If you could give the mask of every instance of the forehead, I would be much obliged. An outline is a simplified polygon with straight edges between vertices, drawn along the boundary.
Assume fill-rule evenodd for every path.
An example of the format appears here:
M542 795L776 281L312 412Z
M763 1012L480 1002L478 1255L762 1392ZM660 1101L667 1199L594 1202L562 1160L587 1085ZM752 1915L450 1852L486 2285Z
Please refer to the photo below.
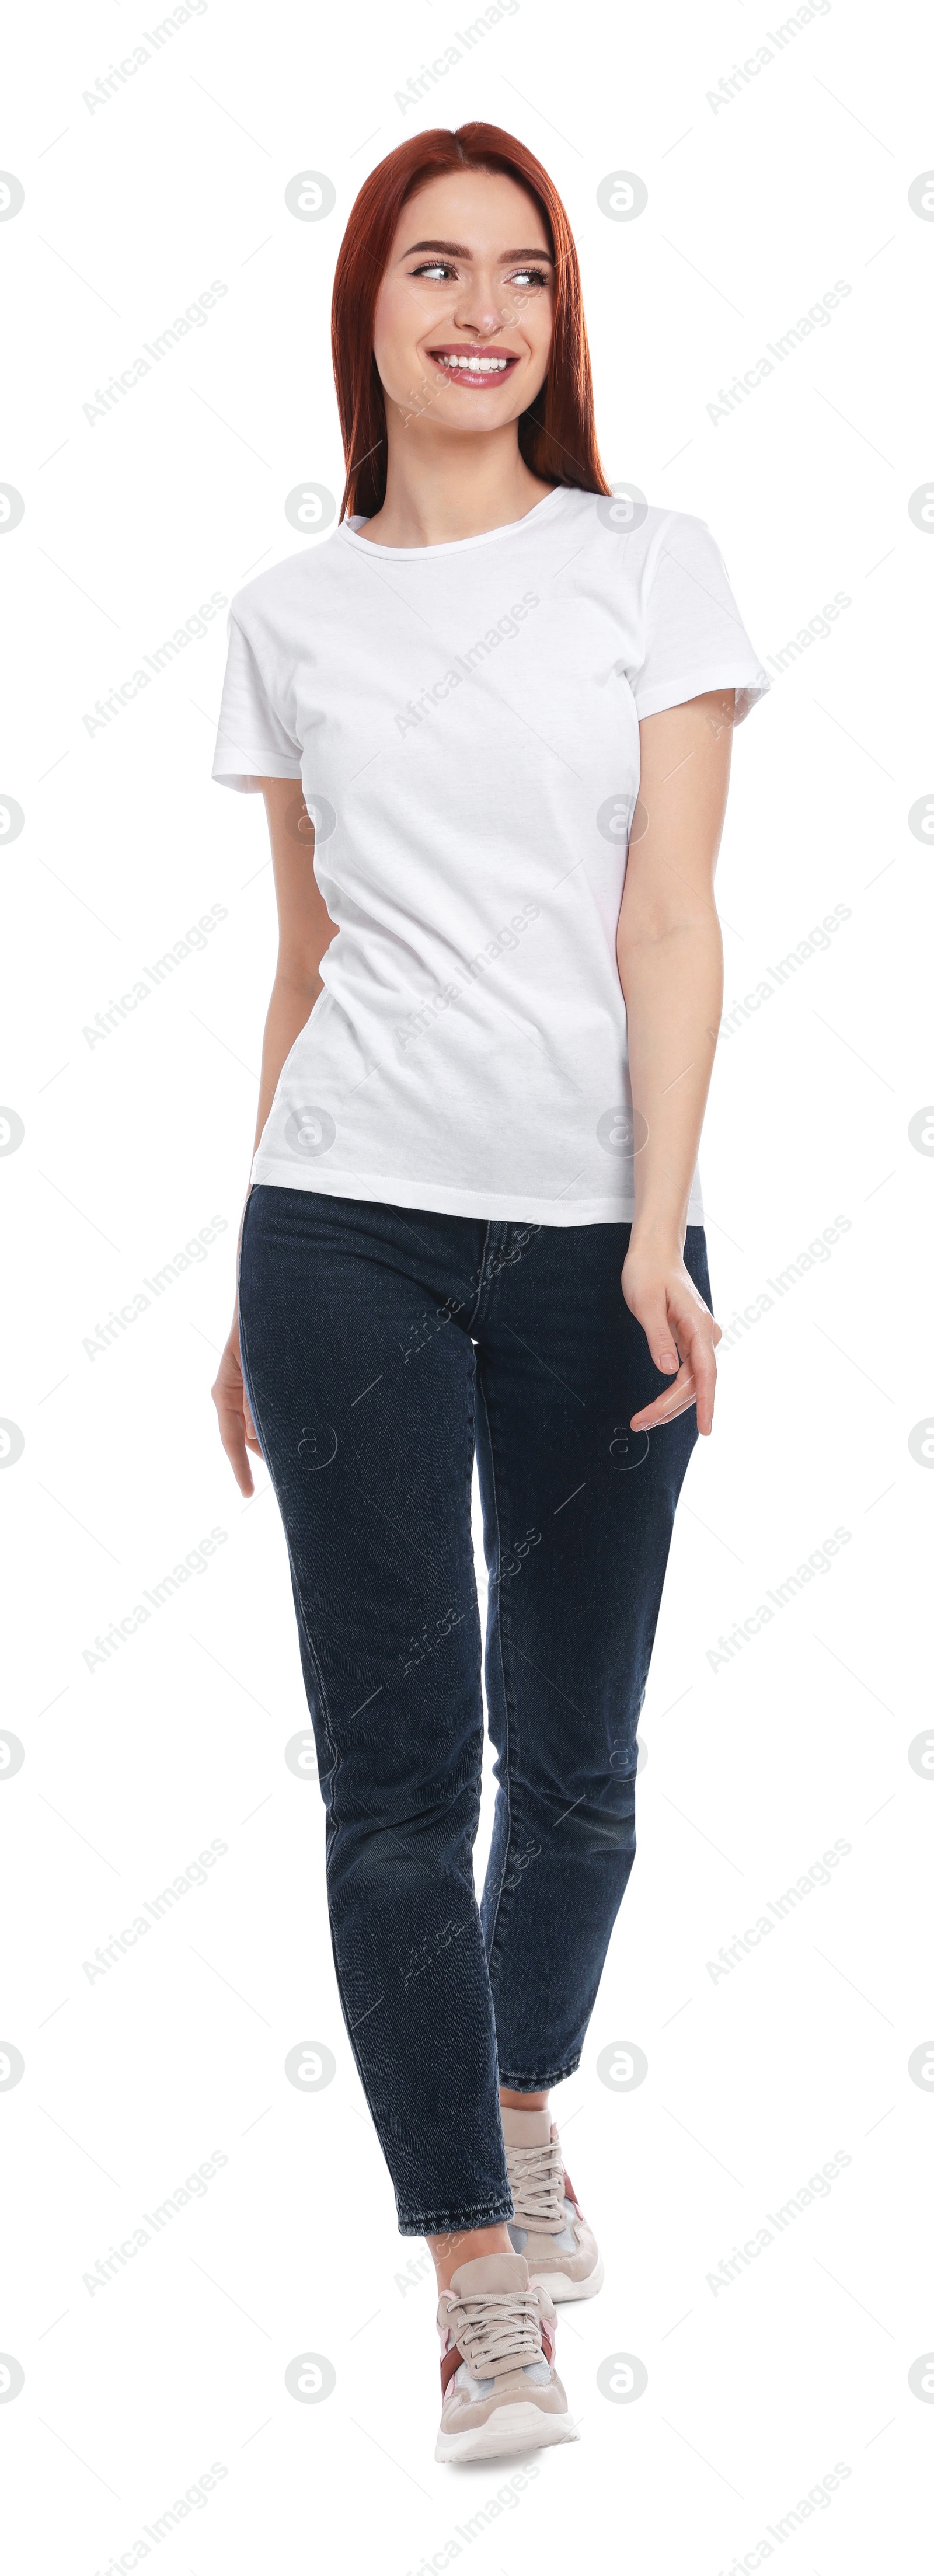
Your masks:
M464 170L432 177L405 203L397 227L392 251L400 256L409 244L429 239L456 240L469 248L509 252L518 247L548 252L548 230L531 193L506 173Z

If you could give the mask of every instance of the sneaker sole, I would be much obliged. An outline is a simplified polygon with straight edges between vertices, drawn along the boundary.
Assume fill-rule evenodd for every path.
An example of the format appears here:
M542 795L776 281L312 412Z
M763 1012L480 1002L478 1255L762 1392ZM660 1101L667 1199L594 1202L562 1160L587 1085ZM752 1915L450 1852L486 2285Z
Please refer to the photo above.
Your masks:
M604 2265L601 2257L592 2273L584 2278L576 2280L563 2273L549 2273L539 2270L532 2271L530 2279L545 2289L555 2303L592 2297L598 2292L604 2281Z
M439 2431L435 2449L435 2461L446 2463L463 2462L506 2455L512 2451L549 2446L579 2439L572 2415L547 2413L530 2402L515 2402L499 2408L476 2430L450 2434Z

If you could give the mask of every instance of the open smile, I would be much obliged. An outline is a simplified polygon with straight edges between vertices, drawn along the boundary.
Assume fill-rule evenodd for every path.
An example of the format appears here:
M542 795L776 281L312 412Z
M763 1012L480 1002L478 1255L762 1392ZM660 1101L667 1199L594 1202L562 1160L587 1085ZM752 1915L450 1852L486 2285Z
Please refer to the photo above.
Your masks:
M502 384L519 363L518 354L493 347L478 349L462 344L451 344L429 350L429 358L450 381L479 390Z

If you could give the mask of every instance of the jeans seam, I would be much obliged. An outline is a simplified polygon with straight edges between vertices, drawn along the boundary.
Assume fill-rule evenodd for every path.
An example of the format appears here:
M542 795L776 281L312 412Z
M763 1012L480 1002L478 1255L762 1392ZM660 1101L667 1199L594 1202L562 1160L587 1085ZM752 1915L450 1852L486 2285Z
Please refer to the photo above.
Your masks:
M467 1375L466 1448L468 1488L472 1479L476 1434L476 1406L477 1368L476 1353L472 1350L473 1376ZM474 1802L470 1849L471 1860L478 1830L482 1803L484 1736L482 1701L482 1649L481 1645L481 1671L478 1677L480 1704L480 1723L477 1767L474 1780ZM473 1577L473 1605L476 1616L476 1587L472 1559L472 1537L469 1533L468 1541L471 1563L468 1572L468 1580ZM470 1505L468 1499L468 1521L470 1514Z
M477 1274L477 1290L471 1314L465 1319L468 1331L472 1328L478 1317L484 1290L484 1274L493 1220L484 1220L484 1237Z
M501 1873L491 1925L487 1959L491 1996L493 1992L493 1965L513 1829L512 1798L512 1736L511 1713L503 1649L502 1587L498 1581L496 1606L494 1614L496 1645L499 1662L505 1730L503 1780L506 1796L507 1824ZM496 1546L496 1567L498 1575L501 1555L501 1538L493 1419L481 1384L481 1394L486 1409L489 1440L492 1497Z

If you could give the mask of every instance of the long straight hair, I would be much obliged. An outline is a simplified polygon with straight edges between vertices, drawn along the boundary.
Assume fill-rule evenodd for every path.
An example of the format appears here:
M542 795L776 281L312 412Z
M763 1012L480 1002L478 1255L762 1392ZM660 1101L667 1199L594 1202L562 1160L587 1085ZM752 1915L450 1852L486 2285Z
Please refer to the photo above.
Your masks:
M373 516L382 506L386 495L387 441L385 399L373 352L375 305L403 206L431 179L466 169L504 173L525 189L536 203L556 266L554 328L547 373L537 397L518 419L519 450L529 469L546 481L606 495L610 492L599 457L593 413L593 388L577 255L567 212L547 172L526 146L503 129L476 120L456 130L430 129L403 142L371 171L354 202L338 256L332 297L332 356L347 475L339 515Z

